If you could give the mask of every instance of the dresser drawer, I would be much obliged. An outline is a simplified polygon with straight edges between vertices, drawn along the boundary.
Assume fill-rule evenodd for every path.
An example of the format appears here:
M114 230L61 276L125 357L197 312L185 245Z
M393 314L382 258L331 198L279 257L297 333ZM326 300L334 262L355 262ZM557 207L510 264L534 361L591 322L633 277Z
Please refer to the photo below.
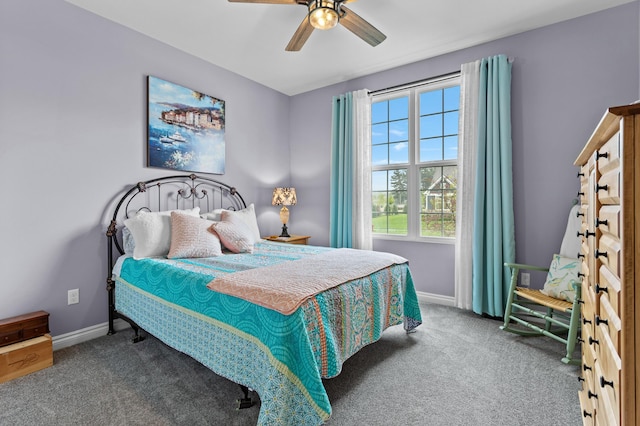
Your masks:
M584 258L588 258L590 253L589 245L587 241L583 240L581 243L581 247L580 252L586 257ZM582 262L585 264L586 266L586 262Z
M620 163L620 135L619 132L611 137L596 153L598 168L601 174L605 174L610 171L615 169L619 169Z
M578 392L579 399L580 403L581 413L583 420L583 426L589 426L596 425L595 420L596 411L593 405L588 397L588 390L586 384L583 384L583 389Z
M598 403L597 390L595 380L596 369L595 368L595 362L593 356L593 351L588 346L583 343L583 354L582 375L583 379L581 393L582 391L581 402L584 399L583 409L595 413L598 407Z
M619 424L620 414L620 392L621 370L621 360L619 356L607 334L601 336L598 359L595 364L594 377L596 392L598 395L599 419L602 415L606 415L612 420L606 424L614 425ZM608 413L603 411L603 407L609 407Z
M610 304L614 312L620 312L620 294L621 286L619 278L615 275L605 266L601 266L599 270L597 286L598 293L606 295L609 304Z
M610 234L615 237L620 238L620 205L605 205L601 207L597 217L594 224L601 232Z
M620 351L620 345L621 321L618 315L615 311L610 303L607 294L602 294L600 298L600 308L596 318L596 338L601 341L600 333L607 334L612 343L613 347L616 351Z
M593 292L593 288L591 286L587 286L582 289L583 308L582 311L582 326L581 324L582 338L587 343L590 336L594 336L595 330L595 296Z
M597 189L596 195L600 203L605 204L620 204L620 173L619 168L606 173L601 176L595 189Z
M615 276L620 276L620 259L619 257L621 248L621 244L619 239L608 234L606 234L600 238L598 247L593 256L603 264L601 265L606 265Z
M586 180L581 180L580 186L580 190L578 193L578 200L579 204L585 205L588 203L588 199L590 191L589 183L588 179Z
M597 407L597 425L620 426L620 419L618 405L618 399L617 394L612 387L605 383L597 383L596 386L597 390L596 390L598 402ZM596 362L596 374L595 376L599 382L601 377L600 364Z

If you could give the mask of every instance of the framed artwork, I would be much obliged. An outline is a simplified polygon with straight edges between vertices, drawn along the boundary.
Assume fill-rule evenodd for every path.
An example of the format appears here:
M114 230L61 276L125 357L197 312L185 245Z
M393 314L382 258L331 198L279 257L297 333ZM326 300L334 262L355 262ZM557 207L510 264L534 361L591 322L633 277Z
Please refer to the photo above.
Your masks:
M225 101L152 76L148 76L148 136L147 140L148 154L148 166L184 171L218 174L225 174Z

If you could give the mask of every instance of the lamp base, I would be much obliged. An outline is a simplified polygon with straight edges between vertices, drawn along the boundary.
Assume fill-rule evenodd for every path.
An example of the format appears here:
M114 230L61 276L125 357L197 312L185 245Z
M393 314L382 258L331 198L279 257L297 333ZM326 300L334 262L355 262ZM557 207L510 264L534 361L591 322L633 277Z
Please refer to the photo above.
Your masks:
M289 233L288 232L287 225L283 223L282 232L280 236L281 237L290 237Z

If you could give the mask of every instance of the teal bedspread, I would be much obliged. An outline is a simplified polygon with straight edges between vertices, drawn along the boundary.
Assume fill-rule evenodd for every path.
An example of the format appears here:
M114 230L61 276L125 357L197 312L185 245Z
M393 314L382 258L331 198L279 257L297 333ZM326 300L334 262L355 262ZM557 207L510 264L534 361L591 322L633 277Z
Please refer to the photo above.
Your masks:
M257 243L253 254L228 254L214 258L170 260L158 258L141 260L125 259L116 279L116 309L168 345L191 356L220 375L255 390L262 399L258 423L262 425L318 425L327 420L331 413L331 407L321 379L339 375L343 362L363 347L378 340L387 327L403 323L406 330L410 331L421 324L421 315L408 264L395 265L326 291L307 301L290 316L236 298L209 290L206 285L217 276L256 267L274 265L331 250L323 247L283 244L264 241Z

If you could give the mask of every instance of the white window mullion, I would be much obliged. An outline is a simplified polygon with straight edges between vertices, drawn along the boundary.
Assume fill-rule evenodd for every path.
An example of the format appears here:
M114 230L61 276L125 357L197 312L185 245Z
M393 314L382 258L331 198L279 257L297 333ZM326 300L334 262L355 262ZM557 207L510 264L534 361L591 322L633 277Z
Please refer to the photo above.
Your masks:
M411 90L409 94L409 142L409 164L407 172L408 180L407 190L408 192L408 203L407 214L408 236L413 239L419 236L419 216L418 212L419 206L419 202L413 194L417 194L419 187L419 175L416 163L418 156L418 144L416 144L416 139L418 135L418 126L416 102L416 90Z

